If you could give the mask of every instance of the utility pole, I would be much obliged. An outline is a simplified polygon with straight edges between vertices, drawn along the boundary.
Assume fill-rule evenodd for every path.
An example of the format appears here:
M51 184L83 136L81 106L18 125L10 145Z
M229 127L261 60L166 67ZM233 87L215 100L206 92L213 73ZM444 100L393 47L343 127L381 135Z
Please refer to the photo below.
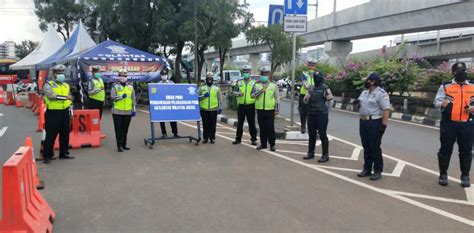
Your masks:
M194 35L194 49L195 57L194 72L195 80L197 85L200 86L199 74L198 73L198 48L197 50L198 43L198 39L197 20L197 0L194 1Z

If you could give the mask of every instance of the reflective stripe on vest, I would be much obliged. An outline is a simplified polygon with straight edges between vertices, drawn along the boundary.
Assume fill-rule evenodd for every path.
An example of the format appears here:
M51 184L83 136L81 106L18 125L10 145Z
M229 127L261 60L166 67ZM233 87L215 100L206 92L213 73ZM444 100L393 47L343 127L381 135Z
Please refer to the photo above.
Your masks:
M92 100L93 99L100 101L104 101L105 99L105 90L102 90L99 92L89 96ZM103 79L99 79L93 78L92 80L94 87L94 89L100 89L104 88L104 84L102 80Z
M132 94L132 92L133 88L132 88L128 85L127 84L124 88L122 85L115 85L114 87L118 96L123 96L121 95L125 94L128 96L124 99L118 100L114 102L114 109L122 111L129 111L133 109Z
M308 71L310 72L303 74L306 76L308 85L310 86L314 85L314 81L312 75L313 77L314 71ZM304 85L302 85L300 89L300 93L301 95L305 95L309 92L308 91Z
M200 103L200 108L203 110L214 110L218 108L219 107L218 94L218 87L217 87L213 85L210 88L206 85L202 85L204 86L201 86L201 95L203 95L209 92L209 88L210 89L210 96L201 100Z
M474 96L474 85L470 84L463 84L462 86L456 83L455 83L445 85L446 95L452 97L453 101L452 102L452 107L450 117L452 121L468 121L471 115L464 110L466 106L470 106L471 100Z
M72 102L69 100L51 100L45 96L44 95L44 100L48 110L64 110L70 107L70 106ZM70 88L68 84L67 83L63 83L58 85L57 83L53 81L49 81L48 83L51 87L53 92L57 95L59 96L63 96L67 97L69 94Z
M269 83L269 84L266 89L266 91L259 95L256 100L255 105L255 109L260 110L274 110L276 105L275 94L276 89L276 85L273 83ZM258 91L263 89L263 84L259 83L255 85Z
M244 96L240 97L238 97L238 103L246 105L255 103L255 99L251 97L251 93L252 89L255 84L255 81L253 80L246 82L244 80L240 80L238 83L239 92L244 94Z

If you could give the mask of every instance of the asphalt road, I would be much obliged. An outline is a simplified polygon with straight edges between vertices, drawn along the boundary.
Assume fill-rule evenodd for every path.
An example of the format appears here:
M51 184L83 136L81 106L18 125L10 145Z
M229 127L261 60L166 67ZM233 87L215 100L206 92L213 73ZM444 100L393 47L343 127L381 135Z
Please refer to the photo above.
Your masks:
M130 152L116 153L111 114L106 112L102 121L103 132L108 135L101 148L70 150L77 159L65 161L56 160L50 165L39 164L40 177L46 181L46 189L41 191L58 215L54 227L54 232L275 232L471 232L474 228L474 202L454 180L448 187L438 187L432 165L426 166L421 162L435 159L428 156L403 154L404 147L392 150L388 148L383 152L394 156L386 159L386 168L383 179L377 182L359 178L355 175L362 165L357 133L336 133L345 126L357 128L357 119L353 115L333 112L341 120L333 120L331 124L330 162L323 165L301 159L307 148L305 141L293 142L277 141L277 153L266 151L256 151L254 146L247 144L248 134L242 145L231 145L236 129L219 124L217 141L216 145L204 144L196 146L185 140L175 140L161 141L151 150L143 145L143 139L150 136L147 112L142 110L132 121L129 139ZM41 134L34 133L36 120L26 109L18 109L0 105L1 123L10 127L0 139L2 161L6 159L22 142L25 134L32 134L38 143ZM179 123L179 135L196 135L195 123ZM392 123L390 129L400 127L413 128ZM429 129L418 129L407 132L418 131L429 133ZM384 147L392 144L385 142Z

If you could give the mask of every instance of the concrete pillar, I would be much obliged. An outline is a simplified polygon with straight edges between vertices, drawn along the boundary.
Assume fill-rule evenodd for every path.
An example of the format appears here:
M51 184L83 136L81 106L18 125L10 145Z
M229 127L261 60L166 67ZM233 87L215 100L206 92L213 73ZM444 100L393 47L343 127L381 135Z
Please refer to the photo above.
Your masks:
M353 43L349 41L332 41L330 42L326 42L325 45L324 49L325 53L329 56L329 64L337 66L345 66L347 59L348 56L352 50L353 46Z
M232 56L226 56L226 61L225 59L224 67L232 67L234 66L233 61L234 61L234 57Z
M259 53L255 53L257 54L249 54L248 64L252 66L252 74L258 74L258 70L260 61L261 61L261 57Z

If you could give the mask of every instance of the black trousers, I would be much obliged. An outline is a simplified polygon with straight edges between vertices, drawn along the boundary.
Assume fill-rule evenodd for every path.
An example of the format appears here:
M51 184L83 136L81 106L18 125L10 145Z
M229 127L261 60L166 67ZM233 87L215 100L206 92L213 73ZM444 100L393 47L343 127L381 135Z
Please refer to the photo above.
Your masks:
M98 109L100 112L100 120L102 117L102 115L104 103L105 102L93 99L89 99L88 104L88 109Z
M364 151L364 165L363 169L367 171L372 171L372 167L375 172L383 172L383 161L381 145L382 136L383 136L380 132L380 128L382 123L382 119L378 119L376 120L360 120L360 135Z
M305 104L303 100L305 95L301 95L301 94L299 95L298 108L300 116L300 118L301 128L307 129L306 128L308 113L308 104Z
M68 153L69 145L70 119L69 108L64 110L47 110L45 113L45 127L46 135L44 143L43 154L44 159L50 159L54 157L54 153L53 151L56 138L59 135L60 156L64 156Z
M258 122L260 130L260 135L261 145L265 147L266 145L267 147L267 141L271 147L275 146L275 139L276 141L274 122L275 117L274 115L275 111L273 110L257 110L257 114Z
M178 134L177 123L178 122L170 122L171 127L173 135L177 135ZM165 122L160 122L160 126L162 134L163 135L167 134Z
M459 150L460 168L461 172L463 176L469 176L472 160L472 146L473 128L474 122L455 122L448 120L442 120L440 126L440 137L441 147L438 154L440 173L446 174L449 167L449 164L453 149L453 144L457 141L458 146Z
M329 114L326 113L322 114L310 114L308 118L308 131L309 135L308 154L310 153L314 154L315 150L317 135L318 133L320 138L322 146L322 154L324 155L328 155L328 152L329 142L327 134L328 119L328 115Z
M127 138L129 127L131 120L131 115L123 115L113 114L113 120L114 124L115 134L117 145L117 147L126 146L127 144Z
M206 140L208 139L215 140L216 129L217 117L217 111L208 111L202 110L200 111L203 124L203 139Z
M238 107L238 122L236 135L236 139L237 141L241 141L243 133L243 129L245 118L247 118L247 122L248 122L251 139L251 141L256 141L257 131L255 125L255 106L256 105L252 104L247 105L239 104Z

